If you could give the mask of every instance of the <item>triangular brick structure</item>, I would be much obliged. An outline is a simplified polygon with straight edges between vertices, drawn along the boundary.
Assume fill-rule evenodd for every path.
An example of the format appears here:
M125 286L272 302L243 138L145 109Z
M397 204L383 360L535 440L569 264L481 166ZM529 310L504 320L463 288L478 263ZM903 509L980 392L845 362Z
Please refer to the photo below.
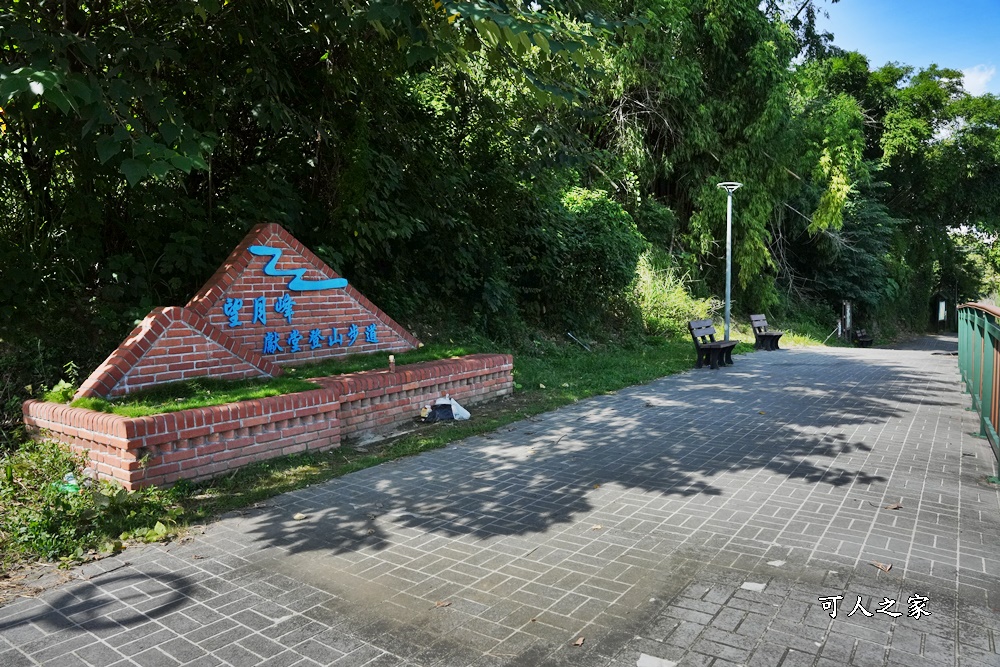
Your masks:
M75 396L117 397L145 387L204 376L222 379L240 379L281 375L281 366L361 353L405 351L419 346L417 339L364 297L278 224L261 224L254 227L226 261L186 307L156 308L85 382Z
M419 346L418 340L362 295L282 227L272 222L255 226L187 306L215 326L280 365L310 362L327 358L362 353L404 351ZM283 297L293 302L289 318L274 309ZM226 303L235 308L238 299L241 307L234 310L235 318L227 314ZM277 348L267 345L268 334ZM256 317L259 304L263 321Z
M90 396L113 397L160 384L208 375L221 379L244 379L254 377L269 377L282 374L280 367L211 324L188 308L169 307L154 309L131 333L128 337L83 384L76 394L77 398Z

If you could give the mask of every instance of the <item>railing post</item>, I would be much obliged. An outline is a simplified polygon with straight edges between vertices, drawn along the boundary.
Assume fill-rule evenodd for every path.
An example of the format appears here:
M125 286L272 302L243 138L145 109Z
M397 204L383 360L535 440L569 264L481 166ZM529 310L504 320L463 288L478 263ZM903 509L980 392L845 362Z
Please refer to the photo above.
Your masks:
M969 370L968 365L969 335L969 311L960 307L958 311L959 345L959 351L958 358L962 389L962 393L968 393L969 389L968 378Z
M1000 308L983 304L963 304L959 310L959 350L958 361L963 383L970 395L972 406L979 419L979 435L987 439L1000 465L1000 363Z

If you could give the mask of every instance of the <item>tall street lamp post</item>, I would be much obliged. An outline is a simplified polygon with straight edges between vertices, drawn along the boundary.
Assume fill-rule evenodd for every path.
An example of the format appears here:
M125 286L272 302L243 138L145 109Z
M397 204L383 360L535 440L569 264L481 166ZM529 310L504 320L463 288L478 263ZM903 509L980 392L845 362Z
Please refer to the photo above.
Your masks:
M716 185L727 191L727 219L726 242L726 276L725 299L724 322L724 340L729 342L730 336L731 289L732 259L732 193L743 185L737 182L724 182Z

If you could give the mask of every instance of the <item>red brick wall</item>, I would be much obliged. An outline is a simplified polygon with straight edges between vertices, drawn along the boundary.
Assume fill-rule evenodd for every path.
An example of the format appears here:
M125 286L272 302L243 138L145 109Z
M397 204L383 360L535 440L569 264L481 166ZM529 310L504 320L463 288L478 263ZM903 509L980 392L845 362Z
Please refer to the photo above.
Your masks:
M130 489L134 488L131 484L129 465L137 460L134 454L128 451L129 440L126 434L126 425L128 418L72 407L67 405L30 400L23 403L23 419L29 432L37 437L41 435L66 444L76 451L89 451L92 463L102 477L114 478Z
M252 255L247 248L254 245L268 246L283 251L276 268L282 270L305 268L304 280L321 280L341 277L277 224L264 224L256 226L218 271L187 306L226 334L262 355L266 332L277 334L282 352L266 354L266 358L280 365L308 362L360 353L406 351L419 345L415 338L352 287L306 291L289 291L289 278L268 276L262 271L272 258ZM240 326L232 327L223 307L229 298L240 298L243 305L239 312ZM294 304L291 322L275 310L275 302L282 296L290 297ZM264 297L266 323L254 323L254 298ZM289 336L294 329L301 337L298 352L292 352ZM378 343L366 341L365 330L370 325L374 325ZM314 348L309 342L312 330L320 331L320 344ZM343 339L342 344L329 344L333 327ZM353 323L357 328L357 338L349 345L348 330Z
M288 276L268 276L262 271L272 258L252 255L250 246L265 246L282 251L277 270L303 269L305 281L340 279L336 273L277 224L263 224L255 227L186 307L155 308L129 336L82 385L76 396L116 397L149 386L203 376L231 379L281 375L280 365L303 363L352 354L403 351L419 346L416 338L350 286L310 291L290 291ZM242 301L235 327L224 310L229 299ZM293 303L290 320L275 310L276 301L287 296ZM255 322L254 300L262 297L264 322ZM275 335L278 350L265 352L265 335ZM366 329L374 327L371 341ZM349 331L356 326L353 342ZM293 331L299 339L293 342Z
M206 479L255 461L310 450L321 450L340 445L340 424L337 416L338 404L332 393L326 390L317 390L143 418L135 420L135 435L129 446L142 457L149 457L136 482L140 485L168 485L182 478L194 480Z
M424 405L431 404L438 398L449 395L464 406L508 394L513 390L511 355L482 354L453 359L399 366L393 373L387 370L349 374L318 379L321 386L333 388L340 402L341 436L347 438L389 433L404 423L411 423Z
M202 376L208 376L226 379L241 379L251 377L272 377L282 374L282 369L216 328L188 308L170 307L154 309L131 333L126 339L84 382L75 397L98 396L104 397L119 396L149 386Z
M49 403L29 401L24 404L24 420L29 429L70 445L76 452L88 451L92 463L102 477L112 477L129 489L152 485L169 485L182 478L193 480L206 479L255 461L308 450L326 449L340 444L340 427L337 412L339 406L332 390L318 390L140 418L129 418Z
M76 451L87 452L99 475L119 480L128 490L150 485L168 485L180 479L203 480L252 462L308 449L316 450L339 446L342 436L362 437L368 434L385 433L418 415L420 407L447 393L468 406L488 398L502 396L513 390L511 355L473 355L461 358L402 366L393 371L375 371L318 379L320 389L281 396L139 418L130 418L29 399L23 406L25 426L38 437L46 437L68 444Z
M143 357L124 376L111 392L110 396L118 396L156 385L209 375L218 379L240 379L263 376L260 370L234 355L223 347L181 322L174 322Z

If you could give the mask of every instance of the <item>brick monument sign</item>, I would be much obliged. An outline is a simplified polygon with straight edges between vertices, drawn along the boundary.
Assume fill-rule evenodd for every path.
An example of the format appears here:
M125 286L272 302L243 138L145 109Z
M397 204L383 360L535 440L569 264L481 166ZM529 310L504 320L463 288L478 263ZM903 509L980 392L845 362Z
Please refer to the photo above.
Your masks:
M80 388L75 397L98 396L107 398L124 395L142 388L203 376L224 379L280 376L280 366L360 353L407 351L419 345L417 339L380 310L281 227L272 223L255 226L205 286L183 307L158 308L151 312Z
M133 418L38 400L24 402L24 424L35 436L58 440L87 455L99 474L114 478L127 488L209 478L259 459L339 446L342 438L363 438L390 432L415 418L421 406L447 394L467 404L511 393L513 387L511 355L480 354L310 380L317 389L259 399ZM281 375L283 365L306 363L350 354L404 352L419 346L417 339L375 306L279 225L265 223L254 227L205 286L183 307L155 308L84 382L75 397L120 397L143 388L200 377L227 379L266 378Z

